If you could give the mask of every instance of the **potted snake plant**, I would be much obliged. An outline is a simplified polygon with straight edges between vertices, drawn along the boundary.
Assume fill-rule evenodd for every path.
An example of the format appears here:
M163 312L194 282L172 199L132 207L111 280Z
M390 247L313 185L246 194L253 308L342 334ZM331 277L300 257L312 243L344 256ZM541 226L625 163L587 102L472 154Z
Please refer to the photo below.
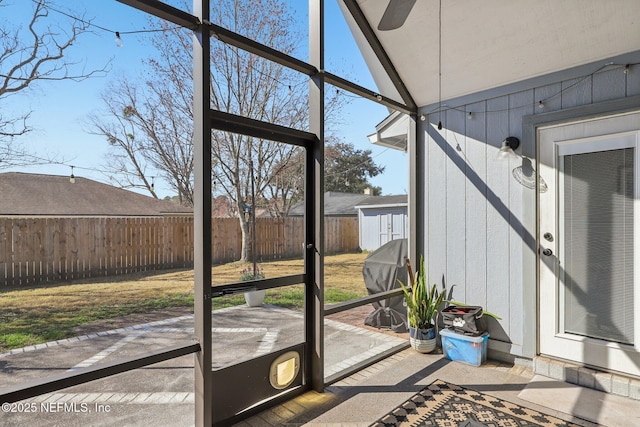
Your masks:
M402 281L398 280L404 292L404 297L407 307L409 325L410 343L413 348L422 353L430 353L435 349L437 340L436 327L436 318L440 306L444 300L444 292L438 292L437 288L435 284L430 288L427 284L426 272L424 266L424 258L422 255L415 276L411 268L410 260L406 258L406 264L408 272L409 284L405 285Z

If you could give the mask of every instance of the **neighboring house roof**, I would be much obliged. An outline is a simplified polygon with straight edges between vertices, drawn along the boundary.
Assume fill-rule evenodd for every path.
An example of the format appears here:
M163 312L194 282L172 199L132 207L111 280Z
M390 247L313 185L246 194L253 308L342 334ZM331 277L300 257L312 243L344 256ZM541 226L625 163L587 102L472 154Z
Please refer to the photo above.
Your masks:
M181 206L173 202L157 199L81 177L75 177L75 183L71 183L69 176L61 176L12 172L0 173L0 196L2 200L0 204L0 215L9 216L19 215L40 216L152 216L193 214L193 209Z
M354 207L372 196L365 194L357 194L334 192L326 192L324 195L324 212L325 216L346 216L344 215L356 216L357 212ZM300 216L304 214L304 202L294 204L289 213L290 216Z
M407 195L390 195L386 196L370 196L354 207L357 209L388 207L407 206L408 200Z

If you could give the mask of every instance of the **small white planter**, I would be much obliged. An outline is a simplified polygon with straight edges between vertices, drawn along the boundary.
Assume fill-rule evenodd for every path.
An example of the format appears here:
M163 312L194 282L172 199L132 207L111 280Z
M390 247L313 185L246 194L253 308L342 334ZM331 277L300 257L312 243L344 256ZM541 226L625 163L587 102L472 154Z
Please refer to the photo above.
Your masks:
M260 290L256 291L244 292L244 297L246 302L249 307L258 307L263 305L266 294L266 290Z

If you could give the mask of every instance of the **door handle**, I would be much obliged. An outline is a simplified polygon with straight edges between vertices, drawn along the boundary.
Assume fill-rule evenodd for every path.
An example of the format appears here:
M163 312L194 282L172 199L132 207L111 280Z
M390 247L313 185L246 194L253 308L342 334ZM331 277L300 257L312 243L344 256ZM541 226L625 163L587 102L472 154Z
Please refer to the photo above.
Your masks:
M547 248L545 248L542 252L543 255L547 256L551 256L553 253L553 251L551 249Z

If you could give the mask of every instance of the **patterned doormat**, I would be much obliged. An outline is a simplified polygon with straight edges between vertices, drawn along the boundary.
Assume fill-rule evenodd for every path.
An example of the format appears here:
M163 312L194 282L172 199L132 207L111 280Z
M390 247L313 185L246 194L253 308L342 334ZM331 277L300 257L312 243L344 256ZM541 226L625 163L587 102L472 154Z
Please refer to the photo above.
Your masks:
M579 427L577 425L543 413L484 394L439 380L436 380L395 409L372 424L371 427L385 427L402 426L407 427L430 426L444 427L473 426L519 427L526 426Z

